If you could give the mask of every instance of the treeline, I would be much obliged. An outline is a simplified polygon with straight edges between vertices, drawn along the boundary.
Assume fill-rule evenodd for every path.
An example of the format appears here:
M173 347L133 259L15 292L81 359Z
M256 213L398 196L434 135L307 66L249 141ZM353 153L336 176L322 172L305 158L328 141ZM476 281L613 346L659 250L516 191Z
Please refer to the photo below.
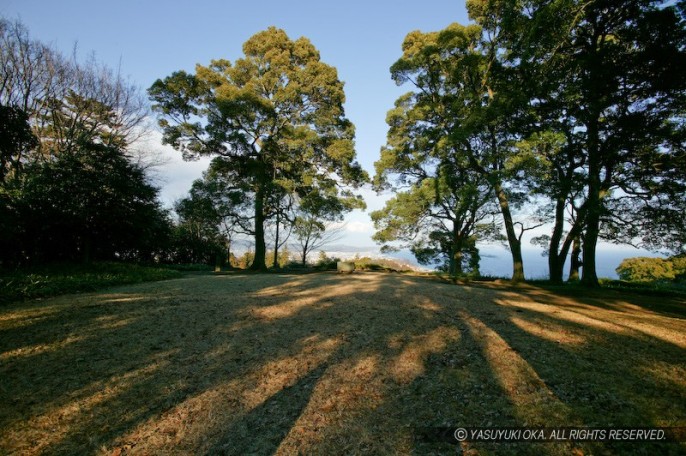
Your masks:
M526 231L551 226L550 233L533 239L547 251L551 281L562 282L564 261L571 257L570 278L597 287L596 246L600 240L680 253L686 251L686 41L685 2L634 0L491 2L471 0L466 3L473 25L454 24L439 32L408 34L402 46L403 55L391 68L392 79L399 85L410 85L412 91L400 97L388 115L388 141L376 163L375 188L392 189L396 194L383 209L372 214L377 229L376 240L391 246L399 241L411 249L422 263L442 262L453 275L478 270L477 241L504 239L513 257L513 280L523 280L522 239Z
M157 202L157 190L148 182L141 157L130 148L143 131L148 110L145 98L120 75L101 65L92 58L80 63L29 37L28 31L21 24L0 20L0 260L4 266L59 261L83 261L115 259L147 260L158 254L170 228L167 215Z
M137 149L137 140L146 133L146 122L150 114L148 101L144 94L120 75L91 58L81 63L30 37L24 25L0 19L0 266L6 268L56 262L90 262L96 260L122 260L144 262L215 262L217 246L211 240L193 233L183 219L177 220L158 202L158 190L150 182L146 169L154 163L148 151Z
M439 32L410 32L402 45L403 55L391 68L392 80L413 89L398 99L387 117L388 139L375 166L374 188L395 193L384 208L371 214L377 229L375 239L389 249L400 244L410 248L422 264L440 264L452 274L478 273L480 241L505 241L513 257L513 281L524 280L522 241L527 231L550 228L550 232L534 239L547 253L551 281L563 281L565 260L570 259L569 277L597 287L596 246L600 240L683 253L686 243L686 0L667 2L649 0L541 2L489 2L471 0L466 3L473 25L454 24ZM327 240L346 212L366 206L355 189L371 180L355 159L354 126L345 116L343 83L307 38L290 39L283 30L272 27L251 37L243 46L244 56L232 62L220 58L191 72L179 71L155 82L147 91L163 132L163 140L189 159L211 155L211 166L169 214L157 202L157 190L149 182L136 140L145 130L148 100L118 74L90 60L83 65L30 38L23 26L1 21L0 90L0 259L5 265L58 260L122 259L212 264L215 258L232 259L234 240L248 237L255 243L251 269L262 270L279 263L280 253L293 238L302 262Z
M7 267L62 261L122 260L143 262L200 263L245 267L260 270L286 262L288 239L296 249L303 265L310 254L337 235L335 225L349 209L365 207L362 199L341 185L357 186L369 180L354 158L354 128L343 112L344 93L335 69L320 61L318 52L305 37L292 42L283 31L271 28L254 36L245 45L246 56L232 64L226 60L213 61L209 67L199 67L196 76L180 72L157 82L148 90L164 131L164 141L182 151L186 158L203 154L216 156L203 178L195 182L187 197L177 201L172 212L163 208L147 174L149 151L139 150L141 137L148 131L149 101L134 85L92 58L83 63L31 38L23 24L0 20L0 121L0 265ZM231 250L235 238L253 238L255 250L237 260Z

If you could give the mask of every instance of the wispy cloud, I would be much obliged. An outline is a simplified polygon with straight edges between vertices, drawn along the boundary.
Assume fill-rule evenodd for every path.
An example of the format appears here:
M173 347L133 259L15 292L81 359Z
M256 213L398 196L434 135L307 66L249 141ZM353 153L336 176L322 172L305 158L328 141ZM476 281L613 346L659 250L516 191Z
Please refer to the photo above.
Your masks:
M358 221L351 221L346 223L346 231L354 233L369 233L373 231L373 226L371 223Z

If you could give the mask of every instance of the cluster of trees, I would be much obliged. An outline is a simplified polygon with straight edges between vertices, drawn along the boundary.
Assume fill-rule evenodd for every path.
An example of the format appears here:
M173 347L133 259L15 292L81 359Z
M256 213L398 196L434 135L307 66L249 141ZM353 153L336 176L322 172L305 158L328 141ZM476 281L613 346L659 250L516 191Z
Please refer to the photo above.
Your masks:
M363 199L351 191L368 181L368 176L355 160L353 124L345 117L343 83L339 80L335 69L321 61L318 51L306 37L292 41L283 30L272 27L251 37L243 46L244 57L235 61L215 60L208 66L197 65L194 75L181 70L154 83L148 91L164 133L163 141L181 152L186 160L203 155L214 157L202 180L195 182L189 196L176 206L183 223L194 219L206 222L193 228L205 232L205 237L225 244L229 250L234 236L251 236L254 240L255 251L251 269L262 270L267 267L267 238L271 234L273 257L278 259L280 251L292 231L301 242L301 257L304 264L308 255L325 236L326 222L340 221L344 212L365 207Z
M597 286L596 247L599 240L683 253L686 243L686 103L686 3L645 0L614 2L607 0L527 0L519 2L471 0L466 3L473 25L454 24L439 32L408 34L403 44L403 55L390 69L397 84L410 84L414 90L399 98L388 116L388 142L375 166L376 189L395 188L396 194L383 209L372 214L378 231L375 237L381 243L404 242L424 261L443 260L454 275L476 266L474 241L497 238L503 226L513 261L513 280L524 280L521 248L523 232L541 226L551 226L551 233L534 239L547 251L551 281L562 282L565 259L572 256L570 278L578 277L581 264L583 284Z
M186 159L205 154L216 155L208 171L174 207L175 218L158 203L158 190L149 182L145 152L136 150L137 140L145 133L150 104L135 86L91 58L82 64L31 38L23 25L0 19L0 264L5 266L57 261L123 260L237 265L260 269L287 262L286 241L293 232L302 262L336 232L328 228L348 210L365 207L361 198L342 185L359 186L369 178L354 160L354 127L343 113L343 85L337 78L336 70L320 61L318 52L306 38L291 41L283 31L272 28L253 37L244 46L246 57L235 62L215 61L208 67L198 67L196 76L181 71L155 83L148 92L161 116L165 141L183 152ZM237 259L231 250L233 239L247 236L254 238L255 252Z
M376 240L388 247L404 242L422 263L441 263L450 274L478 273L478 240L505 240L513 256L513 280L523 280L522 241L526 231L550 227L550 233L533 239L547 251L551 281L561 282L566 259L571 256L570 278L579 277L587 286L598 286L595 263L597 242L603 240L683 253L686 239L686 1L630 0L525 0L520 2L469 0L467 4L473 25L454 24L439 32L408 34L391 74L397 84L413 86L388 114L388 141L375 165L374 187L396 192L384 208L371 214L377 228ZM243 46L244 56L236 61L216 60L189 73L181 70L155 82L147 91L164 133L163 140L191 160L203 155L214 157L208 170L175 207L176 221L160 206L135 142L144 131L148 102L133 85L92 59L83 64L29 38L22 25L0 20L0 257L2 265L55 260L130 259L197 263L232 258L235 239L253 238L255 255L242 261L256 271L278 263L289 239L296 239L301 262L335 234L331 229L349 211L366 206L355 190L371 180L355 159L353 124L345 117L343 83L307 38L291 40L283 30L272 27L251 37Z
M27 30L20 24L0 19L0 262L3 266L27 264L46 261L90 261L94 259L150 259L156 254L169 229L168 217L157 202L157 190L146 180L144 160L131 147L142 132L148 110L145 98L118 74L100 65L93 59L80 63L29 37Z
M222 161L216 160L203 175L202 179L195 180L187 196L177 201L174 208L179 220L173 230L170 250L174 252L175 261L182 263L215 263L223 266L244 268L253 266L255 253L250 251L249 256L235 257L236 246L245 248L246 244L252 244L254 233L252 206L250 196L232 186L230 178L216 167ZM345 225L340 223L341 211L328 208L312 208L293 204L294 198L289 195L288 204L283 206L281 214L275 214L272 223L266 223L264 228L265 242L268 248L265 254L265 264L269 267L279 268L291 262L290 255L296 256L302 266L307 265L312 253L340 238Z
M320 61L318 52L305 37L292 42L283 31L273 28L256 35L244 44L245 57L232 64L226 60L213 61L209 67L198 66L195 76L179 71L149 88L149 95L161 117L165 142L182 151L188 160L203 154L216 156L202 178L194 183L188 196L176 202L173 216L158 203L158 192L146 175L145 151L136 150L137 140L146 132L149 104L135 86L91 58L82 64L31 38L23 25L0 19L0 264L4 266L60 261L124 260L235 265L260 270L288 262L287 239L294 239L303 265L310 254L338 233L332 225L341 221L344 212L365 206L363 200L349 189L367 182L369 178L355 161L353 124L343 115L344 92L335 69ZM236 258L230 248L235 238L253 237L256 252Z

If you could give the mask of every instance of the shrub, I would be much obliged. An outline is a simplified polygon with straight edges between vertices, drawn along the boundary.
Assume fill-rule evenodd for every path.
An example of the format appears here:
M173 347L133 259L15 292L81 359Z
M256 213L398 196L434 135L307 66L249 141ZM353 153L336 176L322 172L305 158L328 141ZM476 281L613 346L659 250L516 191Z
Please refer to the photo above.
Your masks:
M616 270L621 280L633 282L652 282L662 280L672 280L676 277L672 261L660 258L638 257L636 258L628 258L622 261Z
M398 260L385 258L376 258L364 257L360 258L356 257L354 260L356 269L374 271L406 271L412 269L410 265Z
M282 266L287 270L308 270L312 269L312 265L308 264L303 265L302 262L294 260L290 260L285 266Z
M157 268L166 269L182 272L194 272L213 271L214 267L207 264L189 263L184 264L161 264L156 266Z
M317 262L315 268L319 270L336 270L337 266L337 262L341 259L333 257L328 257L324 251L320 251L319 257Z
M686 255L675 256L670 258L672 265L674 271L675 279L681 281L686 281Z
M17 300L49 297L69 293L92 291L110 286L168 279L182 277L178 271L154 267L149 267L132 264L106 262L89 264L55 264L29 270L19 270L12 272L0 272L0 304Z

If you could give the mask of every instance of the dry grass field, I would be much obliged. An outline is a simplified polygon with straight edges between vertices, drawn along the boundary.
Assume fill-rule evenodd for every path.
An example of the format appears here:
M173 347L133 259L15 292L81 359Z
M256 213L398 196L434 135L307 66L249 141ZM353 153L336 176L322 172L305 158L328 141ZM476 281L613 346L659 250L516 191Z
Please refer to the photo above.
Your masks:
M492 426L686 426L686 302L679 298L654 298L611 291L565 294L531 286L512 289L503 284L453 285L405 275L364 273L343 276L326 273L305 275L249 274L201 275L0 307L0 454L149 454L492 454L683 454L686 444L606 443L453 443L438 441L421 429L429 427Z

